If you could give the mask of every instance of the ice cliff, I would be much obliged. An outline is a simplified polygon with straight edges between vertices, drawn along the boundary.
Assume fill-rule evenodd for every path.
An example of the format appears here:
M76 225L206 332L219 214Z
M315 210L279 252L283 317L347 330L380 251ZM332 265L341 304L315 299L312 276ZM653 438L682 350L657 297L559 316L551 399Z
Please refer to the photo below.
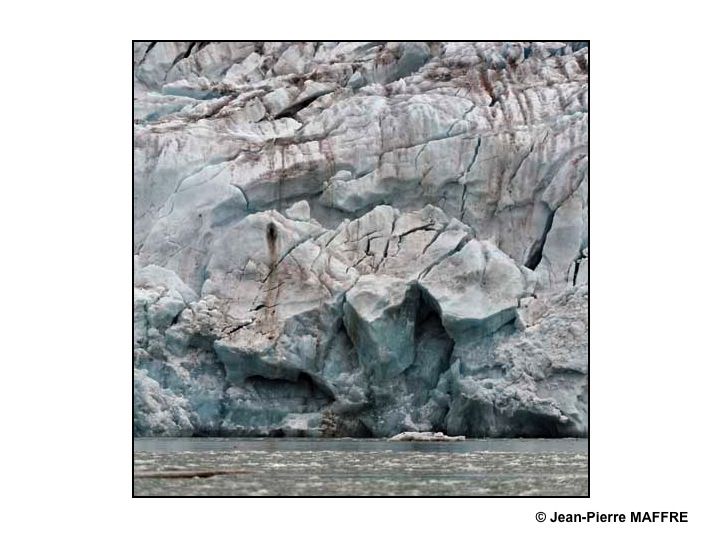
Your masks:
M134 42L134 431L136 435L228 435L389 436L404 431L428 431L467 436L584 436L587 432L588 304L588 49L585 42L444 43L438 42Z

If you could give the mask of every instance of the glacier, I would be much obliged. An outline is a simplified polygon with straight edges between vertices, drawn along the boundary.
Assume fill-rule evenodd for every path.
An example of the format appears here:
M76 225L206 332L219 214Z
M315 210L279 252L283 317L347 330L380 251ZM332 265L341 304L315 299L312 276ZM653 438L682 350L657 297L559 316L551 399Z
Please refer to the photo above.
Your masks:
M133 226L134 246L133 349L133 431L136 436L262 436L389 437L402 432L428 432L471 437L547 437L588 436L588 316L589 294L588 91L589 51L587 42L133 42L134 126Z

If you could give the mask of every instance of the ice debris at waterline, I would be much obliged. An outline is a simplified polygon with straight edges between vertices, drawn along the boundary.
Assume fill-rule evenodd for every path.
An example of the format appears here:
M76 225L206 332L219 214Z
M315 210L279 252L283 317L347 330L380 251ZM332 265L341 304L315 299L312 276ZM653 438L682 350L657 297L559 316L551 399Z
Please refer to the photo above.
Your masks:
M151 471L134 471L133 476L137 478L170 479L183 479L206 478L223 475L229 475L246 474L250 471L244 470L221 470L173 470Z
M466 436L447 436L440 432L432 433L434 432L404 432L394 436L389 439L391 441L413 441L444 442L451 442L464 441Z
M135 42L134 51L134 435L320 436L387 437L403 431L428 431L475 437L585 436L587 432L588 285L588 49L585 42L442 43L438 42Z

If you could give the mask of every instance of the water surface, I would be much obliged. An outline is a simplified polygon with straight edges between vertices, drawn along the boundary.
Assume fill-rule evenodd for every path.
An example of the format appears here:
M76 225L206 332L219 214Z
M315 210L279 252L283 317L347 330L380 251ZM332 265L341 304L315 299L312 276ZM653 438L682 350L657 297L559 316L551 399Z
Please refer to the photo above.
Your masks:
M167 471L241 471L236 473L205 478L134 478L134 495L139 496L431 496L489 496L588 495L588 439L479 439L460 442L390 442L382 439L220 438L137 438L134 442L134 470L141 473Z

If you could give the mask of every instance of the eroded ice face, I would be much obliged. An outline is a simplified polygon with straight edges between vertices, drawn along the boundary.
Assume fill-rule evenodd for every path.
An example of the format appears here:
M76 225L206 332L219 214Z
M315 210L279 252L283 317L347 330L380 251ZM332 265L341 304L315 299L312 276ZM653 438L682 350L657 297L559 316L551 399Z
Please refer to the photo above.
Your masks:
M443 43L137 42L134 51L135 409L135 435L315 435L388 437L403 431L437 431L464 436L583 436L587 433L588 243L587 127L588 50L583 43Z

